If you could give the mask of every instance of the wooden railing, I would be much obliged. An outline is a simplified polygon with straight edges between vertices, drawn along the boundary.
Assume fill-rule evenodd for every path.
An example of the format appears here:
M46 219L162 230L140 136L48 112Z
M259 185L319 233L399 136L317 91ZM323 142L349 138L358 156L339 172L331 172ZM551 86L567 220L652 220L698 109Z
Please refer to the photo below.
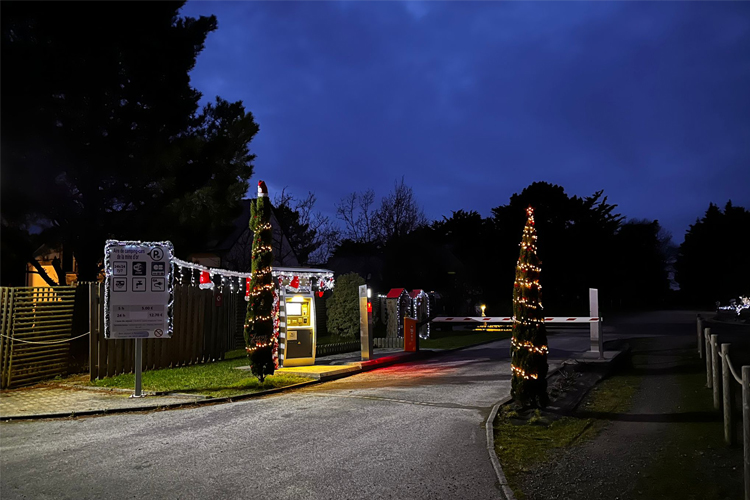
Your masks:
M59 287L0 287L0 310L2 314L0 321L0 388L6 389L28 385L67 372L76 288L72 286Z

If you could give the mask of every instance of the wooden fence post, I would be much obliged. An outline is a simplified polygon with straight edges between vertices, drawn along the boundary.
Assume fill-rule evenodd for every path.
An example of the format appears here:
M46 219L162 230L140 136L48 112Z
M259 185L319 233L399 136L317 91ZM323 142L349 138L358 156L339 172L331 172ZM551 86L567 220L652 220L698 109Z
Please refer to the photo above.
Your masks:
M721 346L722 368L723 407L724 425L724 434L725 442L729 445L734 445L734 432L732 390L732 376L729 364L729 353L730 343L723 343Z
M711 329L707 327L704 331L705 344L706 372L707 383L706 384L707 388L712 388L712 357L710 354L711 350L710 341Z
M98 343L100 340L100 333L98 329L99 325L98 319L99 309L99 291L97 283L89 283L89 339L90 343L89 350L89 372L90 380L93 381L97 379L99 362L98 355Z
M712 358L712 379L713 399L714 409L721 410L721 389L720 366L719 355L718 334L713 334L710 336L711 346L710 354Z
M750 366L743 366L741 374L742 376L742 393L743 415L743 431L744 465L744 486L745 500L750 500Z

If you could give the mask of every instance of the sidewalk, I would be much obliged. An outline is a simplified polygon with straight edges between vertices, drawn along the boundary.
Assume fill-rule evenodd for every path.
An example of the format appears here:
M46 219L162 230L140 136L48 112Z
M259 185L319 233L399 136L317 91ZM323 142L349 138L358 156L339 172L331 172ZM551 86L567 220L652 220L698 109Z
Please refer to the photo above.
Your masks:
M315 380L277 389L228 398L211 398L206 396L178 394L156 395L145 392L146 396L141 398L131 398L133 390L121 389L110 389L86 386L64 386L51 382L28 388L16 389L0 392L0 420L57 418L125 412L146 411L162 408L172 408L187 405L217 403L266 395L296 388L302 386L352 375L368 370L399 363L405 363L433 355L435 351L425 350L415 353L408 353L398 349L378 349L371 361L361 361L359 352L340 354L317 358L315 366L283 368L276 371L282 373L292 373Z
M629 410L622 412L589 412L582 406L572 415L607 423L601 433L589 441L551 453L546 462L531 467L519 486L527 500L567 499L608 500L616 497L622 500L645 498L670 498L712 500L742 497L742 450L724 445L721 415L713 409L710 391L705 388L705 363L697 357L693 325L676 325L643 326L644 337L630 339L633 366L617 376L639 377L640 385Z

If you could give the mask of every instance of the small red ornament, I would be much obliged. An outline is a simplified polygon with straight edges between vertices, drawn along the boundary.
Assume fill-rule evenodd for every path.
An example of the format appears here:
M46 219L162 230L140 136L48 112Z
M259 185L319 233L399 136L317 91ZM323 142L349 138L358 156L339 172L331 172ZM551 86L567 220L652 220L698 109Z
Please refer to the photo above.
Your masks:
M200 275L199 288L204 289L212 289L213 287L214 286L209 273L208 271L201 271Z
M245 286L246 290L245 297L245 301L249 302L250 298L251 288L251 279L250 277L246 277L246 284Z
M295 289L299 288L300 282L300 280L298 276L294 276L290 283L290 287L295 288Z
M317 292L319 298L320 296L322 299L324 292L322 290Z

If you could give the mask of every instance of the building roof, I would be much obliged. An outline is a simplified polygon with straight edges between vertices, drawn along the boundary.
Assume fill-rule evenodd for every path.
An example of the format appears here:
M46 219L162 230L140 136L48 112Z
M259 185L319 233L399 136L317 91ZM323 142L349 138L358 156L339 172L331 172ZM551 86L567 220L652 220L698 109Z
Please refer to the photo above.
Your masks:
M403 288L394 288L390 290L386 296L386 298L399 298L403 293L407 293L405 289Z
M421 289L414 289L416 290L412 290L409 294L412 299L413 299L423 294L425 292Z

